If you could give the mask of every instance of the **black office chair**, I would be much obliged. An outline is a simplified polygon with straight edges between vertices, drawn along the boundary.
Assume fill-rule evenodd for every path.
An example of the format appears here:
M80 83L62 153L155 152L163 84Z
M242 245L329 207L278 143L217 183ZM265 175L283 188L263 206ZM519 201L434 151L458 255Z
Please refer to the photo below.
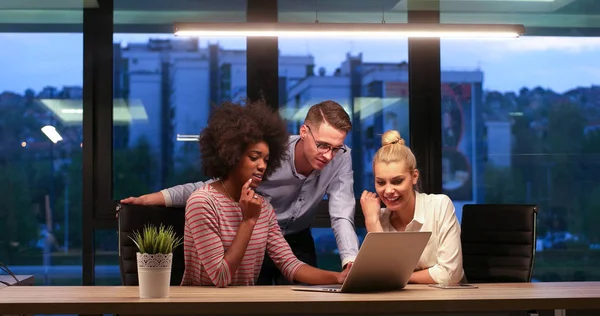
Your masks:
M496 283L519 282L531 282L536 248L536 223L538 207L534 205L507 205L485 204L470 204L463 207L461 230L461 237L463 256L463 266L468 283Z
M138 285L137 266L137 261L136 257L137 247L129 237L136 231L142 231L144 226L150 223L157 225L173 226L174 230L178 236L183 236L184 232L185 214L185 208L175 208L155 206L146 206L126 204L119 204L116 206L118 211L119 257L119 261L122 285ZM176 248L173 253L173 262L171 276L171 285L180 285L182 280L185 267L183 245Z

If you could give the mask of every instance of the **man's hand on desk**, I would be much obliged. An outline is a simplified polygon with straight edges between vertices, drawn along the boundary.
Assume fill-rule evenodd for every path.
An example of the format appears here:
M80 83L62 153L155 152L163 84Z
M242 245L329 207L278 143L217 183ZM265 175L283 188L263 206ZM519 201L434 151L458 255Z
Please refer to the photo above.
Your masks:
M344 270L339 274L338 279L338 283L341 284L344 282L351 268L353 263L351 262L350 262L346 264Z

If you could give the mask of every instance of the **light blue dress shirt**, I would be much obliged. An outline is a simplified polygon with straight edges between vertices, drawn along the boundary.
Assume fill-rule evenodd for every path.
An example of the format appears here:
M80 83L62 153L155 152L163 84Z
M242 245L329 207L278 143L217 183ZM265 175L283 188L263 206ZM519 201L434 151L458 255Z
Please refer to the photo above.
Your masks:
M307 177L297 173L294 162L295 145L300 139L299 135L292 135L288 147L289 159L284 161L280 167L261 183L257 191L268 199L275 210L280 227L284 235L296 233L309 228L314 221L319 202L327 195L332 228L334 233L343 265L354 260L358 252L358 240L354 226L355 200L353 189L353 175L351 153L350 148L344 153L338 153L327 166L320 171L315 170ZM175 186L162 191L167 206L184 206L189 196L198 188L205 184L203 181ZM213 179L205 183L213 182Z

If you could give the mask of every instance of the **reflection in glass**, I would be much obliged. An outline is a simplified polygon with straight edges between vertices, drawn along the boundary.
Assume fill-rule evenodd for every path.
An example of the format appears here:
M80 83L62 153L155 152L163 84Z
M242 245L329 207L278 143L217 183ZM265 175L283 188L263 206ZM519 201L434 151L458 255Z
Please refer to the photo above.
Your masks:
M475 124L472 118L480 114L476 111L480 106L481 102L480 98L483 75L481 71L474 69L470 71L443 71L442 82L442 98L441 102L442 114L442 185L443 193L448 195L457 206L477 199L479 191L472 186L473 178L480 176L480 169L481 162L477 160L475 154L478 149L479 143L473 142L474 138L481 137L481 130L474 128ZM459 207L457 214L459 218L462 213Z

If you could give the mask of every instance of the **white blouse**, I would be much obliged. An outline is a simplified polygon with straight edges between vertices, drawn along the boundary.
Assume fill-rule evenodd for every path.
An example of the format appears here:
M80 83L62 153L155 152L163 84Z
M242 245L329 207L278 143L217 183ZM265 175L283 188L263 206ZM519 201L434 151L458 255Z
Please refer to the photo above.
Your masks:
M439 284L460 283L464 275L461 242L460 237L461 231L459 223L455 214L455 209L453 204L448 196L441 194L428 194L415 192L416 196L414 219L406 226L406 231L430 231L432 234L419 260L415 271L419 270L428 269L429 273L434 281ZM380 222L384 231L396 231L390 222L391 211L386 208L382 208L380 216Z

